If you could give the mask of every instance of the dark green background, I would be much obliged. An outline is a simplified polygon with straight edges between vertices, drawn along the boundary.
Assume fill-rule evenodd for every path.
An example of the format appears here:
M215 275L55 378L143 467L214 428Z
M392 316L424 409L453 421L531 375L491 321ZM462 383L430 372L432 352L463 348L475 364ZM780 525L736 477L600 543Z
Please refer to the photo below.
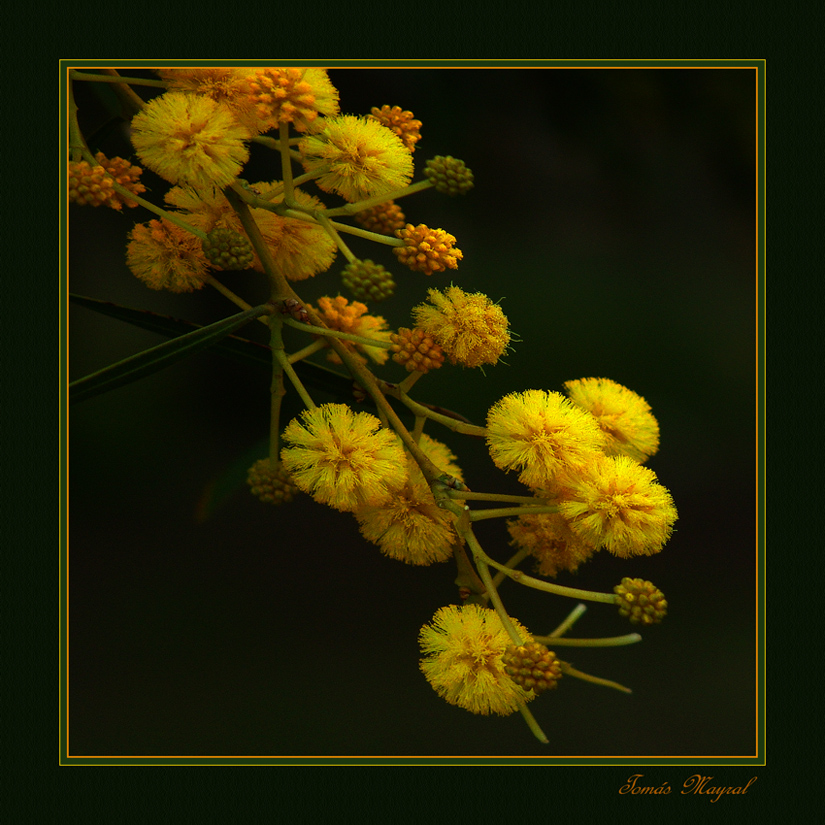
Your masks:
M443 703L418 672L416 635L438 607L457 600L451 564L416 569L388 559L362 540L352 517L327 510L304 497L282 510L267 508L240 489L204 522L195 517L206 488L246 453L252 462L268 428L268 375L209 353L72 409L70 421L70 751L71 755L361 755L746 757L756 750L755 655L756 485L755 70L538 70L331 70L345 112L361 113L385 103L411 109L424 124L415 166L437 153L460 156L476 174L476 189L460 200L429 191L402 202L409 221L447 229L465 254L458 270L427 277L396 267L391 252L354 240L353 251L392 267L400 286L396 298L376 309L394 326L409 325L409 307L424 298L427 287L454 283L499 299L520 339L507 363L481 373L449 366L421 381L417 395L483 422L488 407L507 392L532 388L558 390L566 379L609 376L645 396L660 421L663 446L649 464L673 493L680 515L675 535L660 555L624 562L602 554L560 583L607 591L625 575L648 577L667 594L669 618L630 648L563 651L578 668L632 686L632 697L570 679L531 706L552 744L537 744L519 717L481 718ZM181 296L149 291L124 266L125 235L147 212L70 209L70 290L207 324L233 310L224 298L208 291ZM70 377L75 378L162 340L81 308L70 311ZM516 480L495 470L481 443L432 426L427 430L456 450L472 489L519 492ZM574 604L507 583L501 593L510 612L537 634L550 631ZM611 608L593 604L577 626L576 635L615 635L629 630ZM487 551L501 560L509 554L503 524L485 522L478 532ZM339 261L329 273L297 287L307 299L338 291ZM86 87L78 95L88 133L103 122L101 103ZM266 296L258 275L230 274L224 280L251 300ZM256 152L245 175L252 180L280 177L268 152ZM114 129L94 145L111 155L129 152L123 132ZM160 202L166 184L146 172L150 199ZM398 381L404 372L392 363L379 374Z

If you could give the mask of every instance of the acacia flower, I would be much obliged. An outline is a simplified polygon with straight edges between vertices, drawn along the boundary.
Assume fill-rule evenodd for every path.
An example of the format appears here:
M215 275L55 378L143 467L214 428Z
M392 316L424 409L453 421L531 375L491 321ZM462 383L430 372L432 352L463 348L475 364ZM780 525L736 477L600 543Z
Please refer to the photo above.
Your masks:
M670 492L658 482L656 474L627 456L603 457L580 475L567 479L565 496L559 503L559 512L568 522L572 530L585 541L623 558L644 554L649 555L659 552L671 535L678 515Z
M384 503L405 484L407 477L405 455L397 437L392 431L382 428L377 417L365 412L355 412L345 404L327 404L303 412L300 420L292 419L283 432L284 447L281 452L282 464L296 486L320 502L342 511L351 511L364 506Z
M203 252L200 240L195 236L167 220L163 219L136 225L131 232L126 254L127 264L131 271L150 288L157 290L166 289L175 293L191 292L201 288L210 265Z
M400 137L405 146L411 151L415 151L415 145L421 138L420 130L422 125L421 121L415 119L411 111L403 110L398 106L385 105L380 108L372 107L370 116L388 128Z
M531 488L544 489L551 488L561 475L580 472L603 455L601 448L606 439L593 416L575 406L559 393L541 390L529 390L509 394L496 403L489 411L487 422L487 441L492 459L501 470L520 470L519 480Z
M450 511L438 507L429 486L414 459L407 453L408 482L386 503L379 506L367 506L355 512L362 535L380 548L385 555L412 565L422 566L451 559L453 552L453 545L457 538L453 525L455 517ZM419 446L440 470L462 480L463 476L459 467L454 462L456 457L447 446L422 433Z
M573 403L592 414L608 437L604 450L607 455L627 455L641 463L657 452L659 444L659 425L645 399L618 383L607 378L585 378L564 383L567 393Z
M339 113L339 93L330 81L326 70L319 68L281 67L238 70L243 73L242 81L248 100L254 108L258 122L258 131L262 132L285 123L292 123L298 131L305 131L320 115L333 116Z
M307 173L318 174L317 184L323 191L339 193L345 200L352 202L391 192L408 184L413 174L413 163L411 154L398 136L372 118L344 115L336 118L327 118L315 127L313 133L306 136L299 142L299 150L303 157L302 163Z
M432 305L424 303L414 308L412 312L417 327L432 337L454 364L459 363L468 367L495 364L508 348L510 337L507 319L500 307L482 293L470 294L455 286L451 286L442 292L434 289L428 290L428 299Z
M389 343L391 334L387 328L387 322L383 317L368 314L368 306L358 301L350 302L342 296L332 298L324 296L318 299L316 310L328 328L380 341ZM358 351L366 354L379 365L385 363L389 356L388 349L343 340L340 342L364 364L367 360L360 356ZM341 363L340 357L331 349L327 357L335 363Z
M434 615L431 623L422 627L419 636L419 644L424 656L419 665L427 680L440 696L448 702L476 714L486 715L495 714L506 716L518 710L520 705L534 699L536 694L532 690L526 691L507 674L502 658L512 642L495 610L471 604L460 606L452 605L440 608ZM531 641L529 633L518 621L510 619L523 642Z
M530 552L537 561L537 569L540 574L549 578L555 578L559 571L566 570L572 572L595 553L595 547L588 544L571 530L564 517L555 513L524 514L507 522L507 527L513 544Z
M139 182L142 169L119 157L108 159L101 151L94 156L98 163L93 168L87 161L69 162L69 175L68 194L70 202L80 205L98 206L103 204L120 211L123 205L133 208L139 204L114 190L111 183L116 182L136 195L145 192L145 186Z
M139 156L146 166L168 181L201 189L213 186L225 187L235 179L250 156L244 142L250 138L250 132L236 120L231 110L224 104L205 96L182 92L168 92L150 101L132 120L132 142Z
M251 213L271 254L278 269L287 279L295 281L306 279L329 269L337 252L336 244L322 227L296 219L280 216L266 209L252 208ZM187 220L191 225L208 233L220 226L245 234L240 219L222 193L213 189L200 193L184 187L174 187L164 196L167 202L187 212ZM254 186L261 196L277 204L283 196L280 181L258 183ZM295 188L293 197L300 206L311 209L321 206L319 199ZM262 273L263 267L258 256L254 253L252 267Z
M441 229L431 229L423 224L416 226L408 223L404 228L396 231L395 235L403 241L405 245L392 248L400 262L414 271L420 271L427 275L443 271L447 268L456 269L458 261L463 259L463 252L454 246L457 238Z
M168 90L192 93L205 96L225 105L230 109L237 120L253 134L264 131L269 127L263 125L257 115L254 102L250 99L247 81L254 70L225 67L209 67L207 68L181 68L159 69L157 73L166 83Z

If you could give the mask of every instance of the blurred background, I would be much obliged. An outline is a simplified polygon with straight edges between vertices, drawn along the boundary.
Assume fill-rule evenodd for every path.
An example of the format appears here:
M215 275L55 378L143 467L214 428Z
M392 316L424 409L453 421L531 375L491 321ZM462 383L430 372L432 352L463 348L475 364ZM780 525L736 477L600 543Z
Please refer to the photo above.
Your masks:
M447 366L418 382L414 395L483 423L488 408L507 392L534 388L560 391L565 380L604 375L645 396L661 424L661 450L648 464L673 494L680 515L673 538L659 555L622 562L603 552L559 583L607 592L626 575L652 580L670 603L668 619L631 648L562 650L561 655L581 670L630 686L630 696L569 678L530 706L551 742L540 746L519 717L478 717L442 702L418 671L417 633L439 607L458 601L452 563L417 569L389 559L361 538L353 517L323 508L304 496L280 510L256 501L241 482L246 467L266 453L269 374L210 352L70 409L69 526L70 626L70 751L71 755L376 756L484 755L733 757L753 755L756 747L756 441L755 70L742 69L515 69L377 70L330 69L344 113L365 114L384 103L410 109L424 124L414 157L419 178L426 160L440 153L462 158L475 174L476 189L456 200L431 190L400 201L408 220L452 232L465 256L458 269L429 277L399 268L389 249L353 239L352 251L390 267L399 286L395 297L372 308L394 327L410 324L409 310L432 288L455 284L499 300L520 340L506 363L481 371ZM148 290L125 266L125 244L130 227L153 216L144 210L70 209L70 291L205 324L235 311L213 290L177 296ZM70 378L75 379L164 339L83 308L69 307ZM430 424L426 430L456 451L471 489L519 493L517 480L495 469L482 443ZM507 609L534 633L549 633L576 603L507 583L500 590ZM106 94L77 83L82 127L106 155L132 156L125 129L107 127ZM632 630L611 607L592 603L575 628L575 636L618 635ZM296 286L307 301L340 290L341 256L329 272ZM478 532L486 551L502 561L511 554L503 522L483 522ZM225 283L254 304L267 296L260 275L227 273ZM244 176L251 181L282 177L271 153L256 146ZM146 197L160 204L167 184L145 171ZM392 361L377 373L393 382L406 374ZM253 323L239 334L264 342L267 330ZM316 402L342 400L316 392ZM300 412L293 397L286 415Z

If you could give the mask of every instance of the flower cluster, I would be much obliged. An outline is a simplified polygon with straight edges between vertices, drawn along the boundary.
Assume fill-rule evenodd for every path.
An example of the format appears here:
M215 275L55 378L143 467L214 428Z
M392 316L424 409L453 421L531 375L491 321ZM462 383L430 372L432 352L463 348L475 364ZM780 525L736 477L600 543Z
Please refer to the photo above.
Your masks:
M659 451L659 425L644 397L605 377L566 381L563 393L538 388L509 393L491 405L483 427L452 411L410 397L424 375L449 363L473 369L497 364L510 350L513 333L501 306L486 295L449 284L413 306L411 326L391 330L385 318L371 313L366 302L385 301L397 293L393 273L383 264L356 254L356 244L368 242L391 248L395 263L426 276L457 268L464 255L449 232L408 222L396 200L429 188L452 197L474 187L473 173L457 157L439 155L426 162L422 179L411 184L422 123L400 106L373 107L369 115L341 114L338 92L324 69L304 67L160 69L165 92L147 101L131 121L131 140L140 162L169 183L161 206L139 199L156 217L131 229L126 250L128 269L151 289L190 293L208 284L246 312L193 336L202 343L249 319L262 320L269 326L272 371L269 456L249 467L246 481L253 496L270 505L290 504L299 491L354 520L362 537L388 558L416 568L454 560L461 604L441 607L419 633L420 671L445 701L479 715L522 713L536 733L527 703L555 687L563 674L584 677L547 648L576 618L570 618L548 637L534 637L506 612L496 587L502 576L569 597L572 590L514 571L529 553L539 574L547 579L576 571L601 549L623 559L658 552L671 536L677 514L671 494L644 463ZM142 169L122 159L91 155L74 116L68 199L79 205L136 206ZM516 473L528 491L521 496L470 490L452 449L423 430L437 424L479 439L497 468ZM662 621L668 604L648 580L624 578L611 594L577 593L618 606L620 615L643 626ZM357 388L356 401L373 403L375 415L338 402L317 405L302 376L329 379L329 368L297 363L321 355L349 371L345 386ZM474 521L504 517L515 554L505 565L486 554L474 531ZM340 282L357 301L313 288L311 304L292 285L328 272L339 253L345 260ZM281 172L278 180L245 180L252 142L257 152L270 151ZM281 399L291 386L303 402L305 411L282 427ZM257 271L266 275L258 307L240 296ZM378 370L390 357L408 372L397 384L382 379ZM423 278L407 274L397 291L423 290ZM328 204L328 194L345 202Z
M137 206L137 202L115 190L112 183L116 183L136 195L146 192L145 186L139 182L142 169L119 157L108 159L102 152L98 152L95 157L98 165L92 166L86 161L71 162L68 167L69 173L68 194L70 202L80 205L89 205L96 206L105 205L120 211L123 205L133 208Z
M519 470L519 480L556 504L559 518L529 522L524 515L510 528L513 540L536 554L548 573L560 569L573 570L600 547L622 558L659 552L671 535L677 514L670 492L658 482L656 474L628 455L616 454L616 429L606 431L600 418L558 393L538 389L504 396L488 413L487 440L493 462L503 470ZM612 382L612 421L638 421L638 396ZM626 423L621 442L639 451L638 442L626 437L627 431L636 434L640 431ZM593 386L594 378L567 384L575 389ZM549 552L554 558L541 557ZM624 408L617 400L624 399ZM646 422L649 408L644 413Z

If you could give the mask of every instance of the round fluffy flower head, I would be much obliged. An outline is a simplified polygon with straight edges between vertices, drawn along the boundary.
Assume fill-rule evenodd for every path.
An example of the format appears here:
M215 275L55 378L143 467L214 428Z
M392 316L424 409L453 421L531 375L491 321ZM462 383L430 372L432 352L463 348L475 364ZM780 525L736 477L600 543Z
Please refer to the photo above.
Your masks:
M368 314L368 306L358 301L350 302L341 295L334 298L322 297L318 299L317 311L326 325L331 329L389 343L391 334L387 328L387 322L383 317ZM366 359L362 358L356 350L360 351L368 355L377 363L384 364L390 356L387 349L342 340L343 345L365 363ZM335 363L340 363L340 357L331 349L327 357Z
M400 137L406 147L412 151L416 150L415 145L421 138L420 130L422 125L421 121L415 119L411 111L403 110L398 106L385 105L380 108L372 107L371 116L383 125L387 127Z
M532 700L536 695L532 690L526 691L507 674L502 658L512 642L495 611L473 604L441 607L435 614L431 623L421 628L418 641L424 656L419 665L426 678L439 695L449 703L481 715L496 714L506 716L518 710L520 704ZM512 619L517 632L525 642L531 641L529 634L521 624Z
M224 67L209 67L207 68L181 68L159 69L158 74L166 83L169 90L193 93L208 97L227 106L232 112L236 119L252 133L260 132L266 129L261 123L257 115L254 102L249 98L247 80L255 70Z
M670 537L677 514L670 492L659 483L655 473L626 456L605 457L591 465L581 476L567 478L565 495L559 504L559 511L567 520L572 530L585 541L623 558L644 554L650 555L659 551Z
M659 445L659 425L645 399L618 383L606 378L586 378L564 383L567 393L573 403L592 414L609 438L604 450L607 455L626 455L641 463L657 452Z
M573 533L562 516L555 513L544 513L540 514L526 514L507 522L507 527L514 545L529 551L536 558L538 571L541 575L551 578L556 577L561 570L574 571L595 553L595 548Z
M501 470L520 470L519 480L527 486L540 489L551 488L560 475L580 472L604 455L600 452L605 438L594 417L576 407L559 393L541 390L530 390L506 395L489 410L487 422L487 441L492 459Z
M416 226L408 223L404 228L396 231L395 235L405 243L393 248L393 252L401 263L413 270L430 275L434 272L441 272L447 268L456 269L458 260L463 260L463 252L454 246L457 238L441 229L433 230L423 224Z
M356 513L362 535L380 548L385 555L412 565L422 566L449 560L453 553L453 545L457 538L453 528L454 514L437 506L431 491L414 459L407 453L408 483L384 505L360 508ZM455 457L447 446L422 433L419 445L431 460L443 471L461 479L461 471L454 463Z
M468 293L455 286L451 286L442 292L434 289L427 290L430 304L424 303L414 308L412 312L417 327L434 339L443 349L452 362L472 367L496 363L508 348L510 337L507 319L500 307L482 293Z
M319 68L282 67L239 70L244 72L243 80L249 102L253 105L258 121L258 131L266 131L283 123L291 123L300 131L304 131L318 118L319 114L328 116L337 115L339 111L339 94L330 81L326 70Z
M235 179L250 156L244 142L250 138L250 132L237 121L229 107L205 96L182 92L169 92L150 101L132 120L132 143L144 164L169 182L192 186L199 189L227 186Z
M165 289L177 293L190 292L202 288L209 264L203 252L200 240L176 225L164 219L136 225L131 232L126 254L127 264L131 271L150 288L157 290Z
M301 140L299 150L303 157L303 165L307 173L321 173L316 182L323 191L339 193L347 201L353 202L390 192L408 185L413 173L413 162L410 152L396 134L372 118L344 115L339 117L324 119L314 132Z
M278 215L268 210L253 207L251 212L280 272L287 278L294 281L303 280L325 271L331 266L337 251L335 243L321 226ZM222 193L214 190L196 192L190 188L174 187L164 196L167 202L187 212L187 222L207 233L218 227L228 228L242 235L245 233L239 218ZM283 196L280 181L255 183L255 192L277 204ZM300 206L312 209L321 206L318 199L296 188L293 195ZM253 250L253 268L263 273L263 267L257 255Z
M340 510L351 511L363 506L383 504L404 485L407 479L405 454L395 434L382 428L378 419L367 412L355 412L344 404L326 404L315 409L304 411L300 419L289 422L283 433L284 448L281 453L283 466L299 489L313 496L315 500Z

